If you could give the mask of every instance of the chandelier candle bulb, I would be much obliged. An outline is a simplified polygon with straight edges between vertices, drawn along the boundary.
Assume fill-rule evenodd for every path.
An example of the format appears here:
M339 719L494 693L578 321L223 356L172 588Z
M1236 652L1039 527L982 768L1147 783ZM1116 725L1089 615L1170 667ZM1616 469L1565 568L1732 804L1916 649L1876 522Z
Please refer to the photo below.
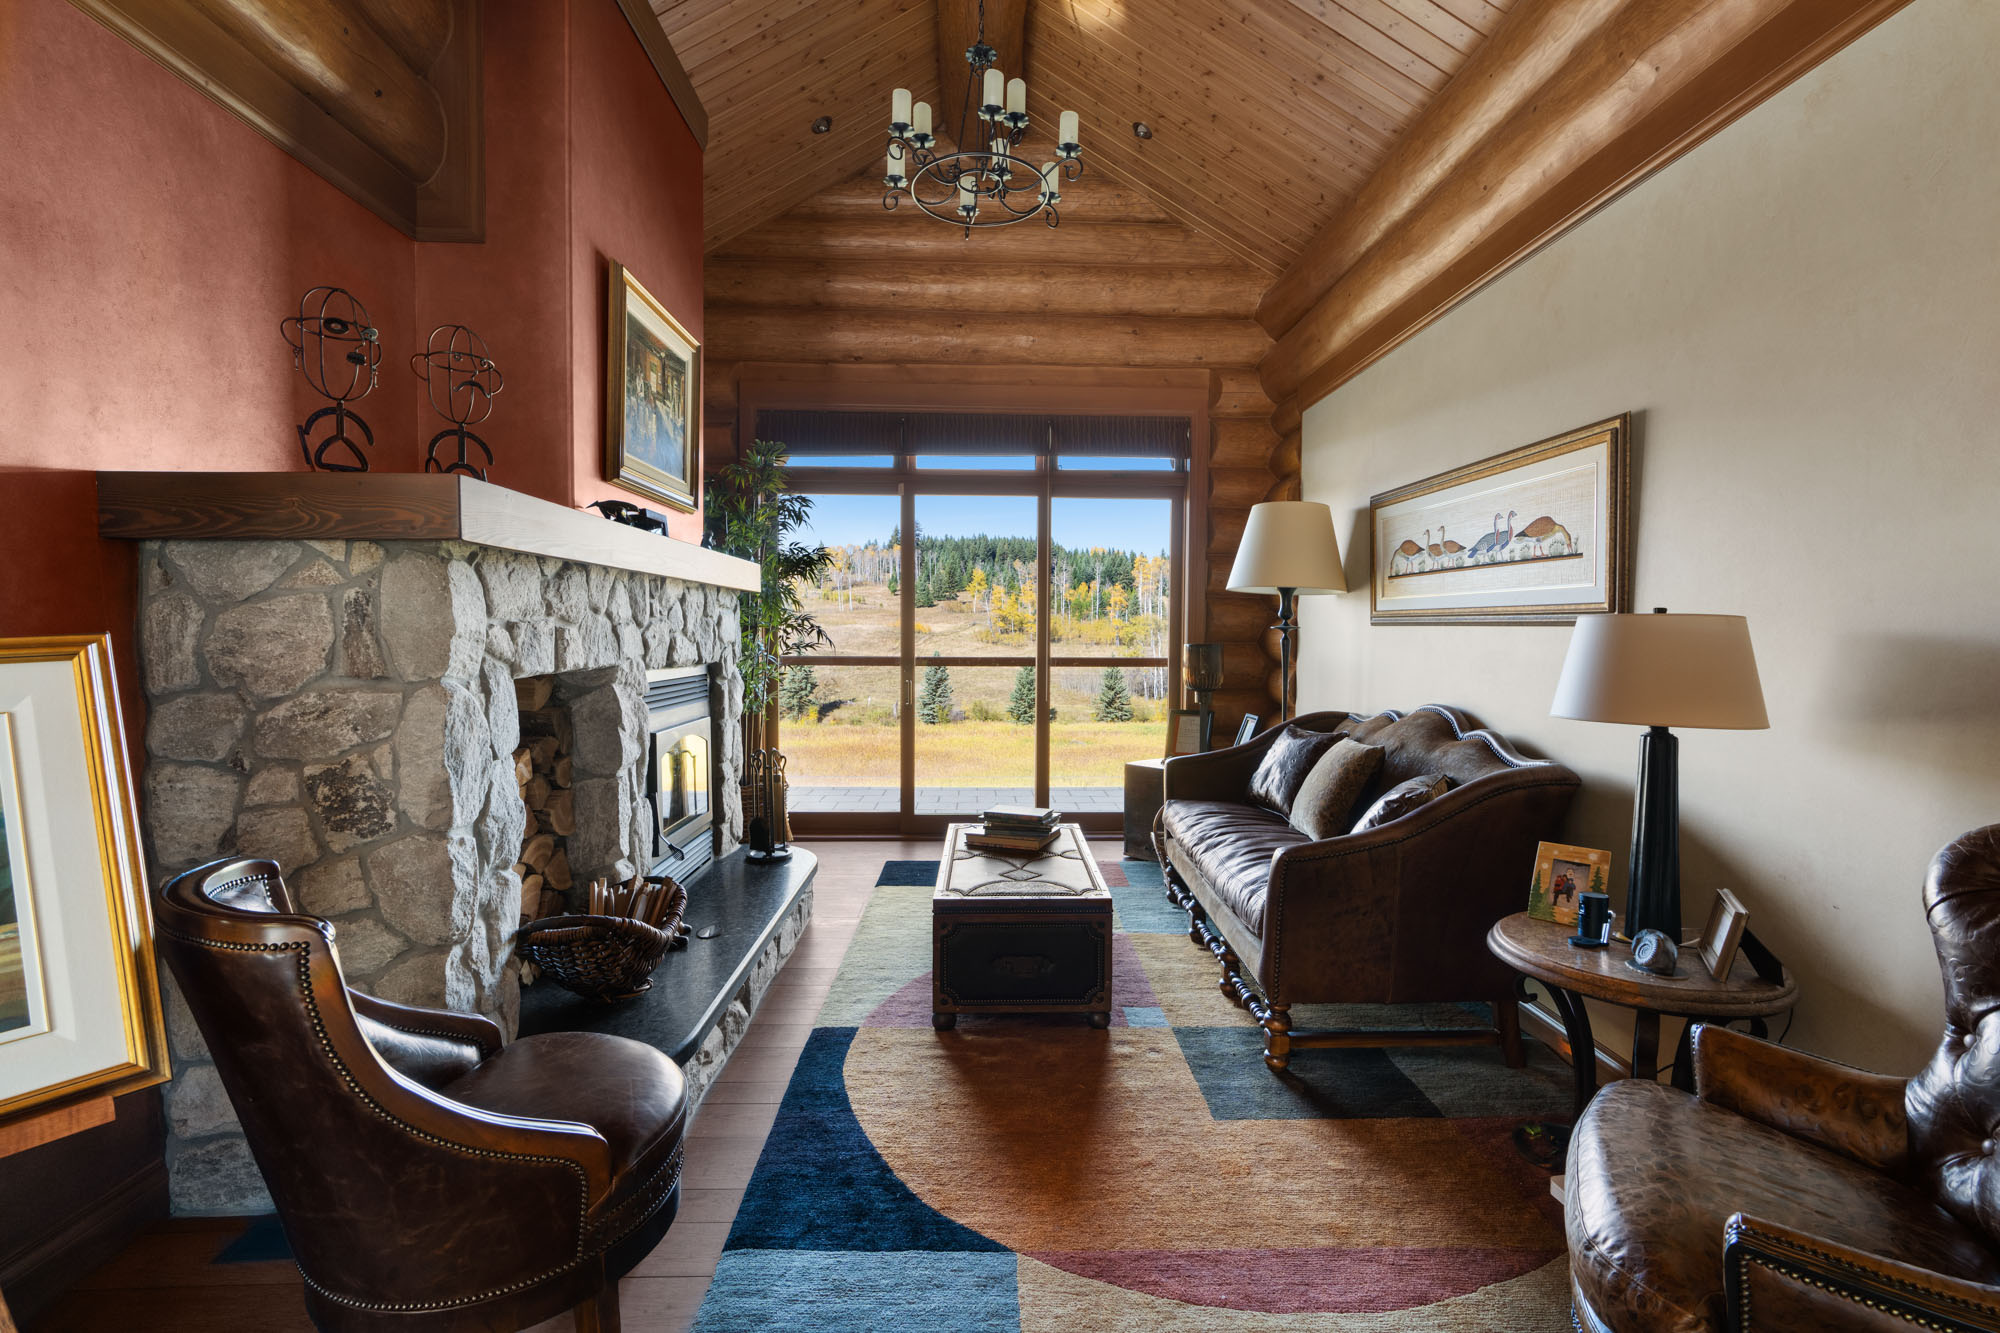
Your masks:
M982 114L990 119L1002 112L1005 84L1004 74L996 68L990 68L984 73Z
M896 148L892 146L887 155L885 174L885 185L892 189L901 188L905 180L902 168L902 161Z
M907 130L912 117L912 92L906 88L896 88L892 94L892 127L900 134Z
M933 133L932 108L928 102L918 101L913 108L913 137L921 142L928 139Z
M1059 119L1058 146L1068 152L1075 149L1079 142L1079 114L1073 111L1063 111Z
M1042 193L1044 204L1059 204L1061 197L1059 186L1060 175L1057 163L1052 161L1041 164L1040 172L1043 182Z
M975 191L972 185L968 183L969 178L962 178L959 187L959 211L969 218L977 214L977 204Z
M1026 114L1027 106L1027 93L1025 79L1017 77L1006 83L1006 110L1010 113Z

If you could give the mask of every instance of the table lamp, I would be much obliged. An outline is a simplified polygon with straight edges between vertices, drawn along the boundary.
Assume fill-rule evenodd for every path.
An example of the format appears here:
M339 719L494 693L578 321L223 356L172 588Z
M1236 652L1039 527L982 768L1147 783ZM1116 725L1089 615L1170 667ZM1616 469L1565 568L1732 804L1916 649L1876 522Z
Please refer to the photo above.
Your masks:
M1281 659L1281 721L1291 716L1296 595L1305 594L1343 593L1347 590L1331 510L1325 503L1304 501L1272 501L1253 505L1226 585L1230 591L1278 594Z
M1204 753L1210 750L1213 719L1211 694L1222 685L1224 678L1223 645L1216 643L1189 643L1183 647L1183 674L1189 689L1195 694L1200 716L1201 748Z
M1628 935L1655 928L1677 941L1682 927L1678 842L1678 740L1667 728L1765 729L1769 724L1746 619L1740 616L1669 613L1657 607L1652 614L1596 614L1577 618L1551 710L1552 716L1643 726L1630 858L1626 926Z

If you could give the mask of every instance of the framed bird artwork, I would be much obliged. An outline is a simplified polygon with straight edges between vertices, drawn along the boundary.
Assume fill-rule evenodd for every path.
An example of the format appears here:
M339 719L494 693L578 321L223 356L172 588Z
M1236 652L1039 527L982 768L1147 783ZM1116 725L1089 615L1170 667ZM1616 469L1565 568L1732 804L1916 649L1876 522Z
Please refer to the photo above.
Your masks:
M1376 495L1370 500L1372 623L1572 623L1579 614L1628 611L1630 599L1630 415L1623 414Z

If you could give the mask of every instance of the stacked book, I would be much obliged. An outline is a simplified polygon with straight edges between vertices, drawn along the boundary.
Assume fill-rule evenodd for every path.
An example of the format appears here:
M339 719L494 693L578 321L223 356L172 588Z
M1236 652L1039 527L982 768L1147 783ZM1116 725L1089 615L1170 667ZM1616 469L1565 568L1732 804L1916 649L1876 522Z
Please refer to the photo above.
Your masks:
M966 846L974 849L1017 853L1034 853L1043 850L1058 837L1061 813L1048 808L1000 806L984 811L981 824L967 831L963 840Z

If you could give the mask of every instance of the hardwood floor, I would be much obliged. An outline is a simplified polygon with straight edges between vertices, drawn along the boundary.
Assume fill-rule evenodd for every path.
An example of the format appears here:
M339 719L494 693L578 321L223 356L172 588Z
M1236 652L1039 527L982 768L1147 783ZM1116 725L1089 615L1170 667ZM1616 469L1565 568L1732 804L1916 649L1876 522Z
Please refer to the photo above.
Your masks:
M681 1210L668 1236L620 1285L622 1321L626 1333L679 1333L691 1326L799 1055L848 946L885 859L933 859L940 853L936 840L803 842L820 857L812 922L690 1127ZM111 1333L142 1328L159 1333L312 1333L300 1299L301 1278L290 1260L214 1264L212 1260L244 1230L245 1218L182 1218L163 1222L64 1296L27 1333ZM574 1321L567 1314L534 1327L531 1333L569 1333ZM1098 843L1100 856L1116 857L1115 843Z

